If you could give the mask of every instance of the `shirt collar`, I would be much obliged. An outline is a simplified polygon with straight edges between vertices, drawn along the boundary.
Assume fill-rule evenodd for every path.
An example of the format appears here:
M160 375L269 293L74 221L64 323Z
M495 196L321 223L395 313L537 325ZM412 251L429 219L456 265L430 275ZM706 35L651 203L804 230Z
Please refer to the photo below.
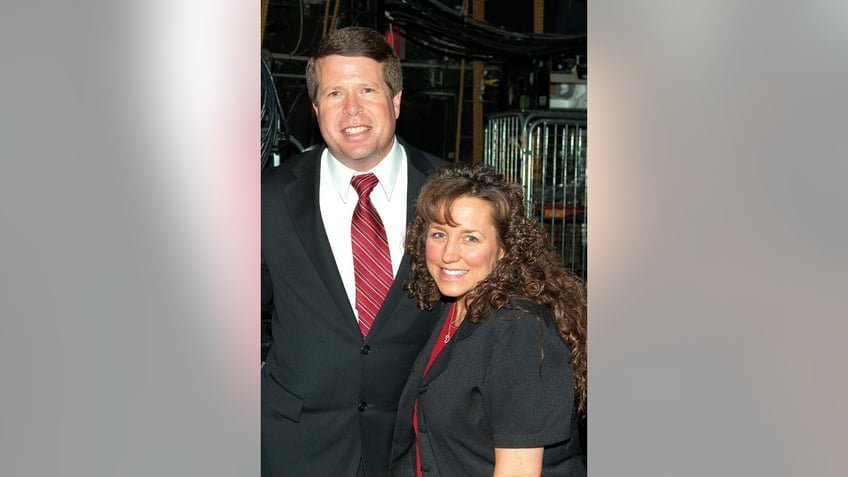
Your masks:
M403 156L402 147L395 136L392 147L386 157L377 164L370 172L376 175L379 181L379 189L383 191L387 199L391 198L394 187L400 168ZM333 157L329 150L325 147L321 160L325 162L332 183L343 202L347 203L348 193L352 187L350 182L353 176L360 173L345 166ZM353 197L358 200L358 196L354 193Z

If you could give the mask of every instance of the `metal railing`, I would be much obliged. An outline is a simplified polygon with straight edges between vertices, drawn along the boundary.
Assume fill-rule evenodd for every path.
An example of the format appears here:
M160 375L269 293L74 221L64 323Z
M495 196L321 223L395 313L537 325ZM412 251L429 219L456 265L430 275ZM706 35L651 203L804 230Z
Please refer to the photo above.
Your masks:
M526 210L529 217L536 217L543 225L564 264L576 274L586 279L586 114L585 110L575 111L526 111L494 114L488 117L484 135L484 162L522 185L524 192Z

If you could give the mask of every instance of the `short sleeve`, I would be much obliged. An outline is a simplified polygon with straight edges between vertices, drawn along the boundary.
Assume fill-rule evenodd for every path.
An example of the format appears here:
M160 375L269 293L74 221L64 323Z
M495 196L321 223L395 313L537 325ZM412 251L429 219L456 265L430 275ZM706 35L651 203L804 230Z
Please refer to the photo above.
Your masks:
M498 327L484 387L484 408L491 427L494 447L509 448L540 447L564 441L569 437L571 413L573 402L573 375L568 359L568 348L552 327L544 322L543 318L528 314L510 317L493 317Z

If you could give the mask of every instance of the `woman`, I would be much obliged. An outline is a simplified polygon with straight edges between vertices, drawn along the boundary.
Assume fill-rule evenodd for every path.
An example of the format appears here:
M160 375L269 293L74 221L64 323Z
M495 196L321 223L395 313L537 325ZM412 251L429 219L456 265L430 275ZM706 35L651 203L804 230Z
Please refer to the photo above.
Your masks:
M487 165L458 163L435 170L421 190L417 204L417 216L408 228L405 245L413 270L405 287L418 299L420 308L429 309L441 299L451 303L416 362L400 400L392 453L392 476L583 476L587 474L577 431L577 413L585 411L586 393L585 293L583 283L562 266L539 223L525 216L521 187L507 181Z

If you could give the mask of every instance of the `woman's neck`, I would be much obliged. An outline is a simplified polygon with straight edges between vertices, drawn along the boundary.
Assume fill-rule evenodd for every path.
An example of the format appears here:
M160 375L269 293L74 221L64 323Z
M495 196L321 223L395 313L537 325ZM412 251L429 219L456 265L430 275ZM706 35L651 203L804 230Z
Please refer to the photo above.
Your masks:
M455 308L455 312L454 316L455 316L454 326L458 326L464 319L467 311L467 306L464 299L457 299L454 304Z

